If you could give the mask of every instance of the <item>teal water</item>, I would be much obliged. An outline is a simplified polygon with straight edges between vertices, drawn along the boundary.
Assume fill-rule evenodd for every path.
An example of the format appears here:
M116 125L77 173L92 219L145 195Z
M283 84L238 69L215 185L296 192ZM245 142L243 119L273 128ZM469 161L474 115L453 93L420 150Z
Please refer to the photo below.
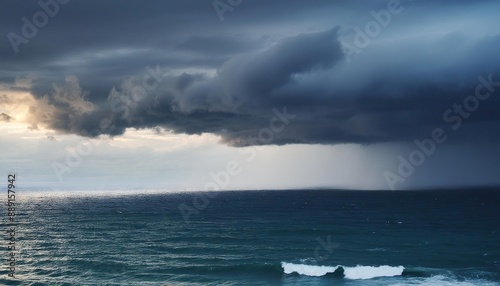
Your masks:
M478 190L407 192L370 192L313 190L219 192L200 196L193 193L182 194L127 192L23 193L19 190L17 198L17 237L18 248L16 272L17 279L8 279L6 269L7 249L3 253L0 284L7 285L485 285L500 285L500 192L494 189ZM179 208L193 211L188 220ZM7 230L7 215L0 227ZM7 235L4 231L3 242L7 246ZM0 211L6 214L6 206L2 204Z

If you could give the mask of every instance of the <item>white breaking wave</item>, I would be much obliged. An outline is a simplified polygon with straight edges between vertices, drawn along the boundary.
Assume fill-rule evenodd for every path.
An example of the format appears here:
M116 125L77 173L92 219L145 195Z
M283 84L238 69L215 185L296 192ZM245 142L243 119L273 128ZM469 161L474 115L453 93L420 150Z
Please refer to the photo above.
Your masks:
M322 276L327 274L328 273L332 273L339 267L321 266L307 265L301 264L297 264L282 262L282 267L287 275L295 272L302 275L313 276Z
M393 267L384 265L375 267L373 266L361 266L359 265L355 267L333 266L319 266L311 265L297 264L282 262L282 267L286 274L297 273L301 275L312 276L317 276L315 277L323 276L329 273L332 273L340 267L344 268L344 278L353 280L362 279L370 279L378 277L386 277L401 276L405 268L402 266Z
M345 278L350 279L369 279L379 277L386 277L401 276L405 268L402 266L393 267L384 265L385 266L372 267L374 266L364 266L348 267L344 267L344 272Z

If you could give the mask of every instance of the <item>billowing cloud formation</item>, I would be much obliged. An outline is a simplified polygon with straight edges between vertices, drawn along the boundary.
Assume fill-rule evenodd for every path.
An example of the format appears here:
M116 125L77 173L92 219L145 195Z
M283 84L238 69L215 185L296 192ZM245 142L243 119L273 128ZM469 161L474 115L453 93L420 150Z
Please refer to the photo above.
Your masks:
M13 119L12 118L12 117L5 113L1 113L0 116L0 121L8 122Z
M206 9L191 1L170 1L166 4L154 3L165 8L162 15L154 4L123 1L122 14L114 12L113 21L107 21L105 13L113 9L95 1L81 2L60 6L61 10L38 36L19 48L19 54L13 54L6 42L1 52L9 55L0 66L0 81L13 82L14 77L26 76L18 70L25 69L38 76L29 85L37 103L31 111L35 121L57 131L88 136L123 134L126 128L165 128L174 132L190 134L212 133L221 136L225 143L233 145L305 143L355 143L368 144L380 142L408 141L429 136L434 128L465 127L453 140L471 140L481 136L498 141L500 98L500 58L497 49L500 44L500 34L486 22L495 18L488 11L499 6L498 1L478 1L474 5L464 1L427 1L401 2L404 8L400 15L392 15L392 22L365 47L360 48L351 59L345 43L352 46L358 29L373 19L370 12L387 8L387 1L366 1L358 7L333 1L278 1L264 5L262 1L245 2L221 22L208 1ZM261 129L269 127L277 109L286 128L274 133L271 141L256 140ZM71 20L83 8L100 11L81 24ZM464 24L471 9L485 12L484 19L470 26ZM15 30L23 24L17 18L8 15L7 29ZM415 20L425 14L433 30ZM124 17L131 10L140 21ZM301 30L295 30L297 23L303 23ZM277 17L277 13L290 16Z

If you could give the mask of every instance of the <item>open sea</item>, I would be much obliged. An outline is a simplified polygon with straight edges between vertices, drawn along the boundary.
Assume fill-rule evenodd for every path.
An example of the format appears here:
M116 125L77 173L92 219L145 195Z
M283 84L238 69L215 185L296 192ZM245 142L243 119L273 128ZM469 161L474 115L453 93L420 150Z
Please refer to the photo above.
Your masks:
M9 278L7 268L9 229L6 205L2 202L0 210L5 215L1 222L3 255L0 276L0 285L346 285L500 285L500 189L484 189L398 192L311 190L264 191L239 191L208 193L171 193L156 191L27 192L19 189L16 195L16 279Z

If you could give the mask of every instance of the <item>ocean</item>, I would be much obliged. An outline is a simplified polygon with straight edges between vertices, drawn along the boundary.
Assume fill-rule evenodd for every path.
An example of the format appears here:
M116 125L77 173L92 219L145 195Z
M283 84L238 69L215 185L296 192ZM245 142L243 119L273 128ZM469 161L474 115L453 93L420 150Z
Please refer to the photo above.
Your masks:
M231 191L211 193L171 193L155 190L144 191L28 192L19 189L16 198L16 250L15 279L7 276L9 229L6 206L3 202L0 211L6 215L2 222L4 248L0 284L9 285L346 285L500 285L500 189L482 189L419 191L394 191L283 190L277 191Z

